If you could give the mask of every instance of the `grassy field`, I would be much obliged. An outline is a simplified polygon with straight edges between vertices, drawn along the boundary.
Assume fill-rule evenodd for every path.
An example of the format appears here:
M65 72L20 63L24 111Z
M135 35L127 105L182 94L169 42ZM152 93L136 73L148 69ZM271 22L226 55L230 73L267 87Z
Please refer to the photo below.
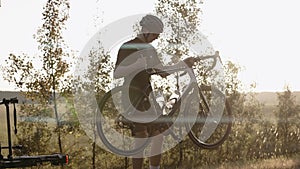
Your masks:
M239 161L227 163L224 163L220 165L214 166L207 166L196 168L193 169L300 169L300 155L296 155L298 156L293 156L288 158L286 157L282 157L270 159L261 160L249 161ZM0 107L0 142L2 146L7 146L7 136L6 119L6 115L5 108L2 104ZM274 112L276 108L276 104L270 98L274 98L270 96L271 97L269 98L265 98L262 102L266 103L262 111L266 118L262 120L267 120L273 123L277 123L275 118L269 118L274 116ZM178 169L189 169L189 168L184 167L184 160L183 163L181 167L177 168ZM11 124L13 124L12 111L12 107L11 110ZM79 140L80 143L86 143L89 141L85 141ZM8 154L6 150L1 153L6 154ZM14 139L15 138L14 134L12 134L12 138ZM271 95L274 96L274 93ZM162 168L164 168L163 165ZM79 148L74 148L77 149ZM193 163L196 164L198 163Z
M256 161L252 161L243 163L241 162L225 164L216 168L217 169L300 169L300 155L296 155L298 156L288 157L290 158L284 157L276 158L272 159L260 160Z
M296 156L288 157L282 157L270 159L260 160L243 162L239 161L236 162L226 163L216 166L205 166L193 169L300 169L300 155L294 155ZM183 166L179 168L177 169L187 169Z

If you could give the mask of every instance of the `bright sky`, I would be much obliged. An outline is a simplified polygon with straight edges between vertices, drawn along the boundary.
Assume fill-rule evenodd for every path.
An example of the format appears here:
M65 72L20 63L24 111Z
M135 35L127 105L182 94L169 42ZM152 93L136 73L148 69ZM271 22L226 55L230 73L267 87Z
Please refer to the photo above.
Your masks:
M251 83L256 82L257 86L256 91L282 91L285 85L289 85L292 91L296 90L300 91L300 79L298 73L300 72L298 47L300 38L300 25L299 20L300 12L299 8L300 4L300 0L288 0L284 1L274 0L228 0L224 1L220 0L204 0L202 7L203 16L200 30L206 35L216 50L220 51L220 54L223 60L231 60L243 67L240 78L247 87ZM70 16L65 34L65 39L70 48L79 53L90 38L103 26L123 17L136 14L153 12L155 0L128 0L124 1L116 0L88 0L84 1L70 0L71 5ZM3 64L5 59L9 53L20 54L24 53L32 55L37 54L37 44L33 37L41 23L42 8L46 1L26 0L1 0L0 15L0 63ZM4 83L0 75L0 90L13 90L6 81Z

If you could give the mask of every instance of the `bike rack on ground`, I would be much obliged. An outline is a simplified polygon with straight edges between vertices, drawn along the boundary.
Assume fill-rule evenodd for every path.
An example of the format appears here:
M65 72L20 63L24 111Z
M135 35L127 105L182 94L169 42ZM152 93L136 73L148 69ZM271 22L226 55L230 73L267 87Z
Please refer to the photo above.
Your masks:
M20 145L12 146L11 135L10 113L9 108L9 104L13 104L14 129L14 133L17 134L17 119L15 103L16 105L18 102L17 98L12 98L10 99L3 99L0 103L0 105L4 104L6 108L7 127L8 145L9 146L1 146L1 143L0 146L0 168L12 168L29 167L36 166L40 165L44 163L50 163L50 164L55 166L68 164L69 160L69 158L68 154L59 154L61 153L48 155L28 156L13 156L12 150L15 149L22 149L22 145ZM8 154L6 158L2 154L2 149L8 149Z

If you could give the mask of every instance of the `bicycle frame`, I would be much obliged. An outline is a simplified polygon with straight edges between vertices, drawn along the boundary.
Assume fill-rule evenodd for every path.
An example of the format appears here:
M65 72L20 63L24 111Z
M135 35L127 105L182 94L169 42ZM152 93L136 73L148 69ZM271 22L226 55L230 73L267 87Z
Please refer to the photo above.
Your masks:
M205 100L204 103L206 107L209 107L205 97L201 90L201 86L200 88L197 83L198 82L192 81L190 85L188 86L177 100L175 104L173 106L170 112L166 115L162 115L155 120L145 124L147 125L151 125L157 123L167 122L171 122L169 119L177 112L180 107L183 98L189 97L187 96L190 94L189 92L196 88L199 90L201 99ZM147 72L152 75L168 72L169 73L173 73L181 71L184 71L184 73L182 73L182 75L187 73L191 76L195 76L194 75L192 68L182 67L178 68L165 70L157 70L153 68L150 68L146 69ZM201 56L195 59L197 61L209 59L213 59L213 64L205 71L209 71L213 69L216 65L217 59L220 59L219 52L217 51L216 50L215 55L203 56ZM137 98L134 100L134 104L138 104L142 99L143 98ZM131 107L127 109L127 112L129 112L132 107ZM170 133L173 137L174 137L174 134Z
M185 71L182 75L187 73L191 75L189 76L194 76L194 74L192 68L180 67L180 68L165 70L161 71L157 71L154 69L148 69L151 70L147 73L152 74L157 74L167 72L173 73L181 71ZM188 87L182 94L177 101L173 107L180 106L177 104L180 104L183 97L184 98L189 94L187 93L193 89L191 88L195 88L195 87L199 88L200 96L203 98L201 99L205 99L200 86L198 86L197 82L193 81L192 81L190 85ZM207 72L211 70L216 66L217 60L218 58L221 61L218 50L217 52L216 50L215 55L203 56L199 57L195 59L197 61L209 59L213 59L213 64L206 70ZM169 113L171 117L174 114L175 110L173 112L173 110ZM207 100L206 103L207 105Z
M170 120L174 115L180 108L180 106L183 100L188 98L191 91L195 92L196 89L199 94L199 96L208 112L210 111L210 108L209 103L205 95L202 90L203 86L198 86L197 82L196 81L192 81L189 85L182 93L173 106L171 110L167 115L163 115L156 120L150 123L150 125L153 123L164 123L162 122L168 123L169 127L174 122ZM160 71L156 71L152 69L149 70L153 71L153 73L149 72L151 74L157 74L165 72L170 72L172 73L182 71L186 71L181 75L188 73L190 77L194 77L195 76L193 71L192 68L181 67L176 69ZM211 70L215 67L217 63L217 58L221 62L220 56L218 51L216 51L214 55L204 56L197 57L195 60L197 61L209 59L213 59L213 63L212 64L206 71L207 72ZM170 128L169 130L169 134L176 140L180 139L175 134ZM184 123L188 123L193 122L188 119L184 118L183 117ZM217 94L225 95L220 91L218 92L221 92ZM208 89L205 89L206 85L203 90L207 90ZM187 132L189 132L189 129L187 129Z

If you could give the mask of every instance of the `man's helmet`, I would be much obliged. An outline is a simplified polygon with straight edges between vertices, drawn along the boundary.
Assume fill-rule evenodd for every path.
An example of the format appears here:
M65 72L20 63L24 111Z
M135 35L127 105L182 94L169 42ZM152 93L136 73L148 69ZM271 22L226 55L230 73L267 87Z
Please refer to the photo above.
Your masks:
M148 32L147 33L156 33L158 34L163 32L163 30L164 26L162 21L157 17L153 15L147 14L149 15L144 16L140 22L140 26L142 26L142 31L146 31L147 30ZM147 32L143 32L145 33Z

